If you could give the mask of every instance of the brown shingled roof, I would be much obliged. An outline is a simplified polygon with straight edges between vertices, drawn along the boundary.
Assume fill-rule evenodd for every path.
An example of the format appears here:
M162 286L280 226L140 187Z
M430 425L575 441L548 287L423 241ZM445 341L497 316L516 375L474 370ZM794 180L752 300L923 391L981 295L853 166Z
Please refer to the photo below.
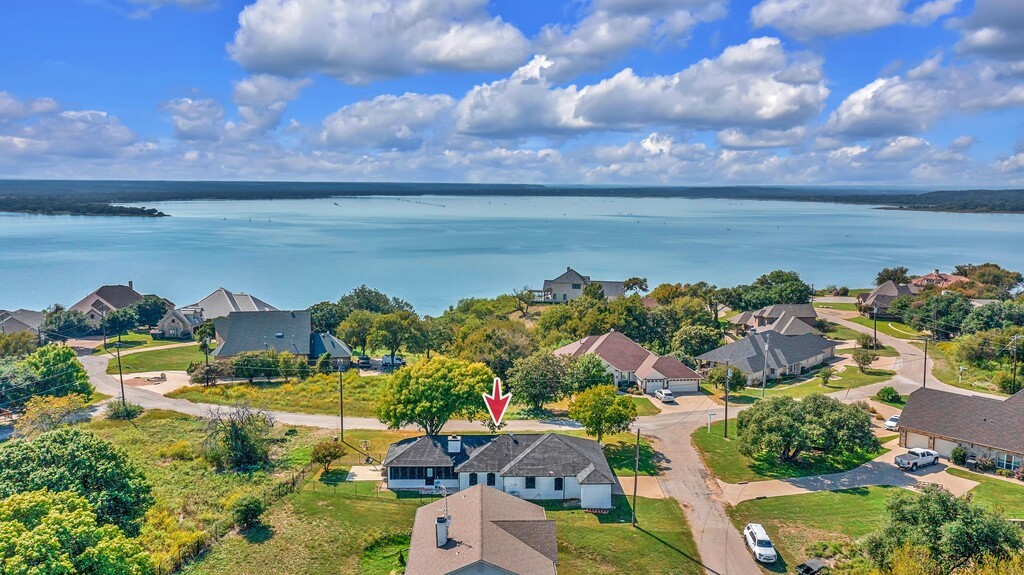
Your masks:
M925 388L911 392L900 418L900 427L906 429L989 447L1024 455L1024 391L1006 400L992 399L978 396L957 394Z

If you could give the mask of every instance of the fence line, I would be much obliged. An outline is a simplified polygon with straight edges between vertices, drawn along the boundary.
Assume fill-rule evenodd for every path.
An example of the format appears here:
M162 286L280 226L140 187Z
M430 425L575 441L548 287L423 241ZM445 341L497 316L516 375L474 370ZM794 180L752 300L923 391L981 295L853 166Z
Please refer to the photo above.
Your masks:
M199 557L206 552L218 541L230 532L234 526L234 518L226 518L215 522L203 531L203 536L193 543L178 549L176 555L162 561L156 565L156 575L169 575L177 571L187 563ZM266 508L290 493L300 490L308 475L317 467L313 462L308 462L297 471L291 471L291 477L282 480L263 490L259 495Z

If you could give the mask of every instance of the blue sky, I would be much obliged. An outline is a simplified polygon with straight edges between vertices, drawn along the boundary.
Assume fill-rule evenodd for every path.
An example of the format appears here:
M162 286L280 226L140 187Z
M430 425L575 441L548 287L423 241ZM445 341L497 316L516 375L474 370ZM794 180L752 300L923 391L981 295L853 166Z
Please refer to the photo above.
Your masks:
M532 0L63 0L11 4L0 22L0 46L6 57L0 72L0 177L77 178L479 181L602 184L815 184L947 187L1024 186L1024 6L1019 0L571 0L567 2Z

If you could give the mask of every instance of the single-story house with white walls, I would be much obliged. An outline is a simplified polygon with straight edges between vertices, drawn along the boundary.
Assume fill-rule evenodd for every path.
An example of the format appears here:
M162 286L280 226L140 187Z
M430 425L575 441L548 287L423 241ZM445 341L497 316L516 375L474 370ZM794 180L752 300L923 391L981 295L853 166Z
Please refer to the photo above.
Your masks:
M835 350L839 343L812 333L788 336L774 331L762 331L698 356L697 360L711 367L728 365L747 374L749 382L759 381L764 371L767 379L796 375L827 361L835 356Z
M947 392L926 388L920 388L911 393L900 416L899 426L901 447L930 449L949 459L957 446L965 447L969 455L991 457L999 469L1016 470L1024 464L1024 391L1002 400Z
M433 490L443 486L450 490L463 490L482 484L524 499L551 500L579 500L584 509L608 509L612 506L611 493L615 479L600 444L594 440L551 433L543 434L509 434L494 435L444 436L421 436L392 443L383 462L389 490Z
M553 354L577 357L589 353L596 355L605 365L615 384L621 387L634 387L645 393L653 393L658 389L670 389L674 394L698 392L701 376L672 356L659 356L649 351L619 332L613 330L605 334L584 338L555 350Z

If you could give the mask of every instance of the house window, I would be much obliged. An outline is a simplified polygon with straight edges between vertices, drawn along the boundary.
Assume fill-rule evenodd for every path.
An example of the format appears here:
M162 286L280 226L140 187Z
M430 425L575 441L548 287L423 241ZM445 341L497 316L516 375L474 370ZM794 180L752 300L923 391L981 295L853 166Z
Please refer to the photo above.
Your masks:
M996 464L998 468L1013 471L1021 467L1022 463L1021 457L1016 456L1003 453L999 453L996 459Z
M560 477L556 477L554 480L554 490L557 491L563 491L564 489L564 478Z
M488 473L487 476L486 480L486 484L489 486L495 486L496 484L496 474L494 473Z
M575 283L573 284L572 285L572 289L577 290L583 289L582 288L581 284Z
M525 485L526 489L535 489L536 487L536 478L534 477L526 477L525 480Z
M469 476L469 484L470 486L474 486L478 484L478 478L477 473L470 473Z

